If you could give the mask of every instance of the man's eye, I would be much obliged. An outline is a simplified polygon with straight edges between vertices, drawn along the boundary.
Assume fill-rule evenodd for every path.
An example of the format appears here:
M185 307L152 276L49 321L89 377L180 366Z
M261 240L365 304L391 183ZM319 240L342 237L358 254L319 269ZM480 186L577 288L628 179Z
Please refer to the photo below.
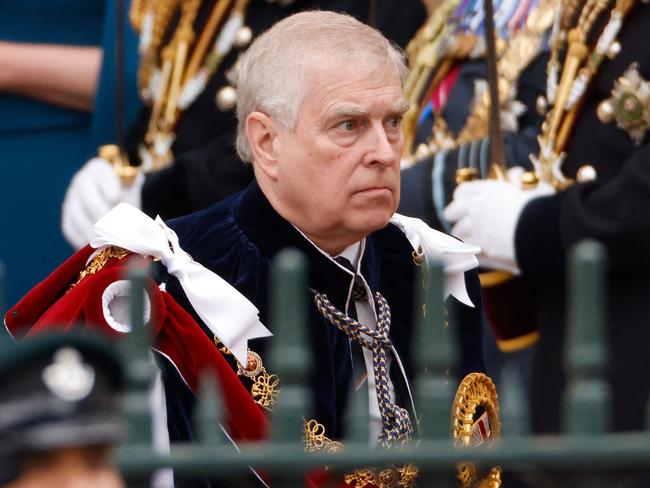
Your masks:
M341 122L338 127L344 131L351 131L355 130L358 126L357 122L353 120L347 120L342 122Z
M388 126L391 128L396 129L400 127L402 119L403 118L398 116L396 117L392 117L388 122Z

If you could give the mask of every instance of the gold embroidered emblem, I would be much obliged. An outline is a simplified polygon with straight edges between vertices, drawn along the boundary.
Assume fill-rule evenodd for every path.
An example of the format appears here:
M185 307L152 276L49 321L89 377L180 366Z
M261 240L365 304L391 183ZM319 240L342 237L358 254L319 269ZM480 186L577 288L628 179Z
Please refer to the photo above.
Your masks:
M608 123L615 120L619 128L627 131L636 146L640 145L650 125L650 83L642 78L639 72L637 63L633 63L624 74L616 81L610 97L599 104L597 114L602 123Z
M272 410L276 403L279 390L280 381L276 374L269 374L264 366L260 355L255 352L248 349L247 354L247 359L245 367L237 360L237 375L246 377L252 380L251 395L255 402L267 410ZM231 351L225 346L221 342L215 335L214 338L214 343L223 354L228 355L232 355Z
M351 474L345 475L344 480L346 484L355 486L357 488L361 488L373 485L375 477L373 471L365 469L355 471Z
M122 248L114 246L109 246L98 253L80 273L76 281L69 287L72 288L88 276L95 274L103 268L111 258L122 259L128 255L128 251Z
M485 444L490 445L494 439L500 437L500 427L498 398L495 385L489 377L482 373L470 373L463 380L459 386L453 403L452 418L452 437L458 447L473 447ZM473 486L485 488L499 488L501 484L501 468L497 466L492 468L487 475L480 479L475 465L471 463L459 464L457 476L461 487L466 488Z
M408 464L400 468L393 467L380 470L372 469L360 469L344 476L344 482L348 485L358 488L368 487L387 488L410 488L415 486L418 473L418 469L413 465Z
M341 452L344 448L343 444L337 441L333 441L325 435L325 427L314 419L312 419L304 422L304 435L305 449L307 452L324 451L332 453L336 453Z
M348 485L358 488L367 487L390 488L409 488L415 486L415 482L418 474L418 469L413 465L409 464L402 467L393 467L381 469L368 468L358 469L351 473L344 475L344 482ZM326 436L325 427L313 419L304 422L304 433L305 451L310 452L323 451L333 453L339 453L344 450L344 446L341 442L335 441Z
M279 378L275 375L269 375L263 367L262 369L262 373L256 377L253 385L251 391L252 396L255 401L265 409L270 410L275 406L277 399L279 383L280 383Z

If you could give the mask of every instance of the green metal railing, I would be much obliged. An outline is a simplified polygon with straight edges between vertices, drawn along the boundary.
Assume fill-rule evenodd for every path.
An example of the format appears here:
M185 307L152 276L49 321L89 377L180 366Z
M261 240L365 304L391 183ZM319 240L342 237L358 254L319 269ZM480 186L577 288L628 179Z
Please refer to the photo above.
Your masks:
M278 403L271 416L272 434L267 442L234 446L226 440L219 426L223 411L214 378L203 378L197 411L198 441L192 444L174 444L169 455L157 453L151 446L151 424L147 396L153 376L153 368L148 353L148 337L142 323L142 294L146 278L146 270L133 270L133 330L123 345L131 385L125 403L125 415L128 425L128 442L118 450L118 463L130 486L146 486L149 474L160 468L173 467L176 479L209 476L230 480L233 486L244 486L239 480L250 476L250 466L264 473L272 486L304 486L304 473L325 466L333 473L346 473L358 468L391 466L412 463L419 468L418 486L445 487L457 486L454 476L456 465L469 459L482 469L497 465L524 478L542 480L537 486L614 486L613 479L620 480L623 472L650 470L650 435L646 433L613 434L606 432L610 395L604 375L607 354L604 341L605 303L604 253L601 246L593 242L584 242L575 248L570 259L570 288L566 366L568 379L564 405L564 432L562 436L544 437L521 436L521 393L507 370L501 396L504 438L488 449L457 449L450 438L450 413L456 384L448 375L458 354L449 327L445 327L442 298L442 271L439 264L431 267L419 277L425 282L420 303L426 303L426 314L419 313L415 339L417 375L413 383L419 419L419 439L407 446L388 449L371 448L368 444L367 400L357 394L347 418L348 436L343 453L305 452L303 441L303 420L310 411L310 393L306 387L311 357L306 347L306 309L302 299L306 274L304 259L294 251L283 251L274 262L272 282L272 324L275 335L269 357L270 367L282 380Z

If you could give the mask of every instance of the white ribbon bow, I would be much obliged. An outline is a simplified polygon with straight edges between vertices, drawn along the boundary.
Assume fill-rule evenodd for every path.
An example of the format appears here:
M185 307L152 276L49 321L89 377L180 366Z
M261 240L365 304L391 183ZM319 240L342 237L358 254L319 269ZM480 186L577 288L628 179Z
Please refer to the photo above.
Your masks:
M196 262L179 245L178 236L158 217L154 220L136 208L121 202L94 225L96 236L89 244L94 248L103 248L109 246L117 246L137 254L158 257L171 275L178 279L193 308L211 331L233 354L241 364L246 364L248 340L273 335L259 320L259 310L243 295L219 276Z
M423 252L426 260L436 259L442 262L445 275L445 297L451 295L467 306L474 307L466 289L464 277L465 272L479 266L477 256L482 250L478 247L466 244L448 235L431 228L422 220L395 213L389 221L401 229L413 248L418 253Z

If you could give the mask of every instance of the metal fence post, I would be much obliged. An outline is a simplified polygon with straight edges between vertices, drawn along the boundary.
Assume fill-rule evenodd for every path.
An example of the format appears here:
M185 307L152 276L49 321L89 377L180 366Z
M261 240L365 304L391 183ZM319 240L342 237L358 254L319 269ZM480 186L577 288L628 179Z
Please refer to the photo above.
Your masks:
M418 273L418 279L420 292L416 312L416 349L415 354L417 371L416 386L416 404L421 421L420 426L421 437L427 439L450 439L450 412L454 391L454 382L451 377L457 354L451 331L453 317L446 321L443 300L444 281L442 264L434 261Z
M453 318L444 306L444 274L442 262L435 261L421 265L416 275L418 292L415 313L416 317L415 356L417 374L415 382L415 398L419 419L419 433L422 440L449 440L449 449L453 449L450 437L450 421L455 382L452 378L457 354L452 332ZM442 487L455 487L451 469L447 472L434 475L421 469L420 478L428 480L429 486Z
M297 250L288 249L280 252L273 260L271 283L271 322L274 335L269 358L271 369L281 380L278 402L272 414L272 441L278 444L276 449L282 449L284 445L295 445L302 442L305 416L309 410L309 394L306 387L311 369L311 357L307 349L306 277L306 260ZM303 473L298 470L292 473L286 473L279 482L279 486L303 486Z
M605 251L601 245L593 241L585 241L578 244L571 252L569 282L567 347L565 352L568 385L566 393L565 430L571 434L579 434L592 435L606 433L609 414L610 393L608 385L603 378L606 360L604 341L605 310L604 275Z
M128 388L123 405L124 416L127 424L127 434L128 443L132 445L152 447L152 423L149 405L149 394L152 382L154 368L152 364L149 350L150 344L149 330L145 328L144 319L144 302L145 290L148 279L147 270L141 267L134 267L129 270L127 276L131 284L130 321L132 329L121 344L122 351L126 366ZM150 472L133 480L129 480L129 486L149 486ZM155 454L151 448L152 457Z
M575 246L570 253L568 291L567 337L565 355L565 362L567 373L567 386L565 397L564 428L569 436L586 437L583 442L593 442L594 436L605 434L609 417L611 397L608 384L604 378L606 355L604 343L606 305L604 292L605 252L602 245L594 241L583 241ZM607 481L601 476L591 474L587 471L575 479L579 484L592 487L608 486Z
M211 371L206 371L201 375L199 390L199 399L197 407L197 436L200 444L207 446L218 448L224 444L220 424L223 420L223 404L218 389L217 379Z

